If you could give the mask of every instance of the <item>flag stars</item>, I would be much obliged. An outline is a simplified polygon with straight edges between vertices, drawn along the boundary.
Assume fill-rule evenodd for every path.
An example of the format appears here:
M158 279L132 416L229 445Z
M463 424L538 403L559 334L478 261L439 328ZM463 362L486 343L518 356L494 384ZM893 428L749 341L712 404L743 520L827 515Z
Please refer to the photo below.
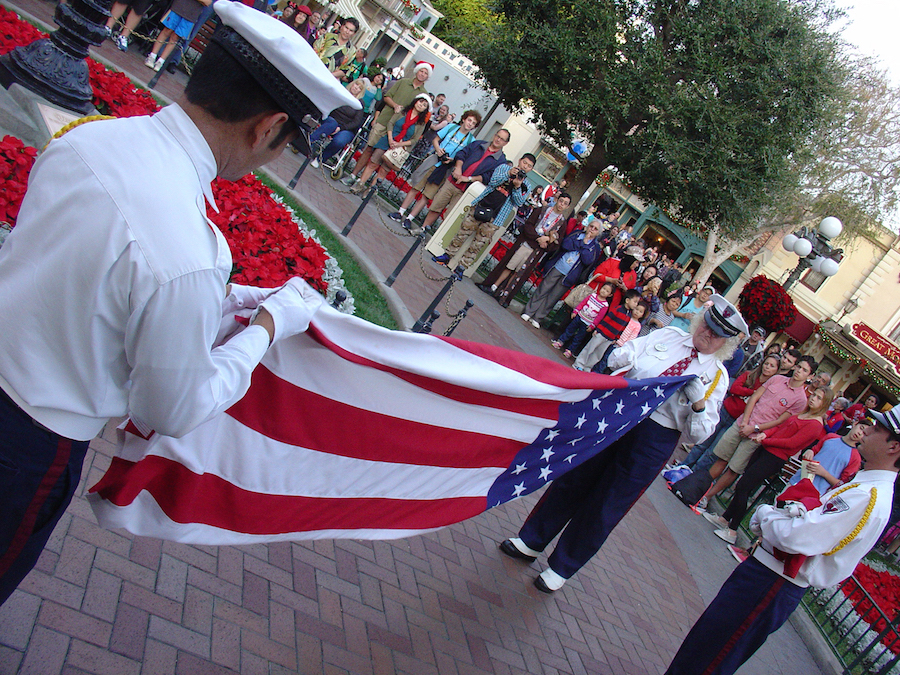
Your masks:
M586 415L582 414L583 415L579 416L575 425L577 429L580 429L587 420L587 419Z
M599 398L595 398L597 399L592 399L593 408L594 410L598 410L600 408L601 404L601 399Z
M604 433L607 427L609 426L604 417L598 424L598 433Z
M513 493L515 494L512 496L517 497L519 496L526 490L524 482L522 482L514 486Z
M583 438L585 437L580 437L567 442L570 445L574 447L576 444L585 439Z
M549 462L550 457L555 454L552 449L553 448L548 447L544 451L541 457L542 460Z
M615 411L617 415L621 415L623 412L625 407L624 402L620 401L616 403L616 409Z
M565 462L571 464L572 460L577 456L575 454L571 454L565 458Z
M665 392L663 388L659 386L656 386L653 391L657 397L661 397L665 395Z
M645 416L651 412L652 408L649 404L645 403L644 403L641 408L641 416Z
M558 436L560 432L559 430L550 430L548 433L547 440L550 441L554 440L556 436Z
M515 470L511 472L514 475L518 475L527 469L526 464L527 463L523 463L521 464L517 464Z
M542 480L547 481L549 480L549 476L552 472L548 465L547 467L543 467L540 471L540 476L538 477Z

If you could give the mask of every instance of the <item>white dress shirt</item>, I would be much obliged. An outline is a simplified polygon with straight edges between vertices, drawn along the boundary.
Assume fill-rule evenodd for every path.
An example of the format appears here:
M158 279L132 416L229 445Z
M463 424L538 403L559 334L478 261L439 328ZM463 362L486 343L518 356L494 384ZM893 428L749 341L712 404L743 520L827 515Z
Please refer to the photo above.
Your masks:
M210 184L216 174L215 158L201 133L182 109L172 104L154 116L86 123L52 142L35 164L16 227L0 252L0 387L35 420L60 435L82 441L95 437L109 418L130 414L139 428L177 437L239 400L249 386L250 374L268 348L268 335L261 326L252 327L221 346L213 347L224 311L225 287L233 265L227 242L206 216L204 197L214 204ZM230 305L243 303L232 297Z
M729 387L729 377L725 368L712 354L698 354L682 374L687 375L697 375L706 386L712 386L717 372L721 373L703 411L695 413L690 402L682 391L677 392L649 416L663 427L680 430L688 443L698 443L704 440L712 433L719 421L719 409ZM614 371L630 365L629 370L622 375L629 379L641 379L658 377L671 366L690 355L693 348L692 336L680 329L666 326L644 336L631 340L612 352L608 362L609 368Z
M789 580L798 585L825 588L836 584L850 576L858 563L874 546L890 519L896 473L884 470L862 470L848 485L836 487L822 495L822 506L795 517L785 509L769 505L760 506L751 519L751 530L760 532L762 542L753 555L762 563L783 576L783 563L772 555L773 547L786 553L808 555L795 578Z

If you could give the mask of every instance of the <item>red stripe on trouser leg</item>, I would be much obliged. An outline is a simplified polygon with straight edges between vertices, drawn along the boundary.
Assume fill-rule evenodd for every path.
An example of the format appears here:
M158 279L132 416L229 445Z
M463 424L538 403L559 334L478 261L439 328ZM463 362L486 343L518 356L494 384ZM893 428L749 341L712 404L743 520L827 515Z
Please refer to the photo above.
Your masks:
M60 438L58 442L56 454L53 461L41 481L15 533L8 549L0 559L0 576L5 574L22 550L34 530L34 526L38 515L53 488L68 464L72 446L72 440Z

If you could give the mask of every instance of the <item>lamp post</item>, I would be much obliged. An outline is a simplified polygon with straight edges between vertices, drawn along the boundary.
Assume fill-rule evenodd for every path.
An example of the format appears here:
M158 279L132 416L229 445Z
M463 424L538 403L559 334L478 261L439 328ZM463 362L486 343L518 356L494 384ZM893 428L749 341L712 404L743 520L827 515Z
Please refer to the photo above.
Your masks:
M832 276L836 274L843 256L843 249L833 249L829 241L839 235L843 228L841 221L835 217L830 216L823 219L815 231L805 227L800 228L797 232L786 235L782 241L782 245L785 250L796 254L800 259L797 266L791 273L782 286L788 292L806 269L811 269L826 276Z

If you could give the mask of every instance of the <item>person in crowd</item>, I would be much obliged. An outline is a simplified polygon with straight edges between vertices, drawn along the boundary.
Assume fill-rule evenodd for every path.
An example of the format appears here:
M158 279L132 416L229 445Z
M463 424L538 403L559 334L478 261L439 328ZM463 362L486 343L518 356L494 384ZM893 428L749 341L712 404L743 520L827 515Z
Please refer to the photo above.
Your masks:
M689 325L692 315L702 310L703 308L715 291L713 287L709 286L705 286L693 297L686 297L677 311L674 314L672 325L683 330Z
M359 179L350 189L351 193L359 194L366 190L371 177L377 173L377 179L383 179L390 168L398 170L402 167L393 167L385 158L385 152L390 149L403 148L408 148L413 146L423 131L430 112L431 101L428 95L423 93L418 95L405 107L391 117L388 125L389 133L381 137L374 147L374 151L370 157L369 162Z
M541 283L527 303L521 316L523 321L530 322L534 328L540 328L540 323L568 290L576 284L583 271L596 263L599 253L599 247L596 239L599 233L599 224L594 220L584 232L577 232L564 239L557 254L547 260L545 267L549 268Z
M680 264L676 262L672 262L671 265L663 277L663 288L666 293L671 293L678 289L677 282L681 274L681 268Z
M741 348L744 353L744 362L742 366L742 371L753 370L760 364L765 354L765 340L767 336L767 331L761 326L754 326L751 330L750 335L741 343Z
M84 124L51 141L34 166L15 228L0 251L0 324L18 329L0 331L0 451L3 458L4 488L0 493L0 604L6 600L34 564L77 487L88 444L114 418L129 416L138 430L179 437L239 401L249 387L251 374L272 343L305 330L324 300L321 295L296 278L277 290L228 284L232 264L227 242L207 220L204 198L214 203L210 183L218 176L233 181L281 155L307 112L354 102L331 78L309 76L313 57L298 35L274 18L239 3L218 2L214 5L222 23L200 58L179 101L153 115ZM242 308L259 309L248 328L214 348L222 318ZM276 35L289 50L275 53L269 35ZM110 154L109 147L128 147L127 156Z
M638 252L640 256L640 260L644 263L638 268L637 280L635 286L636 290L642 293L647 282L656 277L657 277L657 269L655 265L647 263L643 255L643 250ZM634 256L636 252L625 252Z
M341 81L346 76L342 67L350 63L354 56L355 51L351 41L353 37L359 29L359 22L354 16L343 20L339 28L332 32L328 33L317 39L312 47L334 77Z
M105 30L106 37L112 37L113 29L124 13L128 11L125 22L118 34L114 39L116 46L122 51L128 51L129 37L138 25L152 3L152 0L126 0L122 1L116 0L110 9L110 17L106 23Z
M382 99L382 91L385 80L385 76L382 72L378 72L369 77L365 77L362 79L365 89L362 100L363 110L368 114L372 114L376 106Z
M573 358L573 353L577 353L588 336L597 326L606 314L609 306L608 299L615 288L612 283L608 282L590 294L573 309L571 316L572 320L562 334L556 339L551 341L551 346L558 350L565 348L563 355L567 358Z
M632 289L625 292L621 305L612 305L598 324L591 339L579 354L575 362L574 367L579 370L586 371L591 370L593 366L603 358L609 348L614 346L616 342L626 328L641 300L640 293Z
M856 448L857 444L861 441L868 427L874 425L870 419L864 419L853 424L849 432L843 436L826 432L825 436L815 447L804 452L801 459L808 461L811 479L819 494L823 494L829 490L850 482L860 469L862 460ZM803 470L799 469L790 480L788 485L795 485L802 479Z
M803 356L798 349L793 348L781 349L781 364L779 374L790 378L797 361Z
M639 337L642 337L658 329L670 325L674 317L674 313L681 304L681 299L679 294L675 293L667 297L658 311L652 313L650 317L643 324Z
M661 278L657 276L646 279L641 287L635 287L641 294L642 300L647 304L648 310L646 318L649 322L649 317L660 310L662 304L658 295L661 290L662 282Z
M324 35L324 29L322 26L322 20L321 13L317 11L313 11L308 22L310 30L306 41L312 46L318 39Z
M736 544L737 529L747 512L750 496L760 485L780 471L790 458L817 443L825 434L823 422L825 413L835 394L829 387L810 391L807 404L802 412L789 418L774 428L750 435L752 439L760 445L760 449L751 460L735 487L731 502L722 517L707 512L703 516L719 528L713 533L728 544Z
M850 423L856 422L868 416L872 410L877 410L880 404L880 399L876 394L872 393L864 399L864 404L856 403L848 407L844 413L844 421Z
M413 174L411 188L405 197L399 210L388 214L389 219L402 223L405 229L411 229L413 221L429 200L433 200L445 179L455 163L455 157L458 151L475 141L473 131L481 122L481 114L474 110L464 112L459 124L450 125L441 130L432 141L434 156L423 161L424 171L418 171Z
M640 263L638 259L630 255L624 255L620 258L611 257L597 266L587 283L593 287L611 281L617 289L610 302L611 306L615 306L621 303L625 292L636 288L637 282L637 268Z
M366 62L367 50L363 48L357 48L352 59L342 64L339 68L342 74L337 78L346 85L355 80L366 76L368 72L368 66Z
M446 266L474 233L474 237L463 251L459 264L466 268L471 265L485 246L490 243L494 234L516 208L524 204L531 187L528 183L527 174L534 166L536 160L533 154L525 153L519 160L516 167L512 168L502 165L495 170L485 190L473 201L458 230L443 254L433 257L434 261Z
M441 107L445 105L446 97L445 93L439 93L433 97L434 101L432 112L432 117L437 117Z
M612 346L608 348L603 356L597 363L592 366L591 371L597 373L604 373L608 371L608 359L613 349L623 346L627 342L638 337L641 327L643 318L647 316L648 305L642 298L632 312L631 316L625 328Z
M556 252L562 239L561 230L564 220L564 214L570 203L569 195L562 192L552 206L547 205L534 210L524 225L518 237L494 269L478 287L482 290L495 296L503 307L508 306L510 301L527 281L544 258Z
M414 76L398 80L392 83L382 93L384 108L374 121L368 137L368 143L352 171L342 182L347 185L353 185L367 166L371 157L379 143L386 136L393 116L402 112L418 96L426 93L425 84L433 71L433 66L426 62L418 62L415 67Z
M781 355L782 349L780 344L776 342L771 343L765 350L765 355L767 356L772 354L776 354Z
M585 225L590 221L585 222L589 215L588 211L581 210L568 219L565 229L564 236L567 236L573 232L582 230Z
M566 184L565 180L560 181L554 180L543 189L542 196L542 201L545 203L550 203L558 192L565 190Z
M309 140L311 145L325 136L331 136L331 141L322 149L320 157L314 157L311 162L312 168L319 168L320 162L325 162L344 148L352 139L364 122L366 115L364 109L359 109L354 106L348 105L334 109L310 135ZM359 79L350 83L347 90L354 98L361 99L364 93L364 85L363 80Z
M175 48L179 39L188 39L204 7L211 4L213 0L175 0L171 8L164 16L162 22L163 27L155 40L150 52L146 58L144 65L156 71L160 70L168 57Z
M485 185L489 184L496 169L506 164L508 160L502 150L509 142L511 137L507 129L499 129L492 137L490 142L482 140L473 142L457 152L451 173L446 178L432 200L421 228L412 226L411 221L409 231L415 235L429 228L445 210L450 210L458 201L470 183L479 182Z
M838 395L833 402L830 410L826 417L825 423L826 433L837 434L845 426L844 412L849 406L849 399Z
M608 366L631 379L685 375L695 375L681 389L641 422L604 450L552 482L515 537L502 541L499 549L510 557L533 562L556 536L560 535L547 567L534 581L538 590L549 593L557 590L595 555L612 531L650 484L672 452L681 434L695 441L707 437L718 421L718 408L725 395L728 379L720 361L737 347L739 334L748 330L737 309L720 296L714 296L712 305L702 314L698 314L689 334L669 326L645 337L632 340L612 352Z
M867 464L853 482L821 495L822 506L807 509L790 502L783 507L764 505L757 508L749 527L759 541L751 556L739 565L689 632L667 670L665 675L700 675L704 673L731 675L786 621L799 604L809 586L822 589L836 585L851 574L861 559L868 553L890 521L894 488L900 463L900 417L894 411L873 414L877 425L868 428L857 448ZM799 569L787 568L785 558L791 555L805 556Z
M742 475L759 444L757 435L781 424L791 416L801 413L808 402L804 385L806 379L817 366L813 357L803 356L797 364L790 378L780 374L773 376L750 396L742 416L726 432L713 449L716 459L710 470L710 476L717 481L706 493L707 499L719 493L733 483L736 477Z
M828 371L818 370L812 377L809 383L811 387L830 387L831 383L831 375Z
M775 355L770 355L755 369L741 373L730 386L721 411L719 424L709 438L695 445L681 463L695 470L708 469L714 464L716 458L712 451L730 427L743 416L748 398L752 395L772 377L777 374L780 358ZM706 500L704 499L696 505L698 509L706 508Z
M314 30L310 21L312 14L311 9L306 5L302 5L298 6L290 2L281 17L283 21L289 25L296 31L308 42L310 37Z

